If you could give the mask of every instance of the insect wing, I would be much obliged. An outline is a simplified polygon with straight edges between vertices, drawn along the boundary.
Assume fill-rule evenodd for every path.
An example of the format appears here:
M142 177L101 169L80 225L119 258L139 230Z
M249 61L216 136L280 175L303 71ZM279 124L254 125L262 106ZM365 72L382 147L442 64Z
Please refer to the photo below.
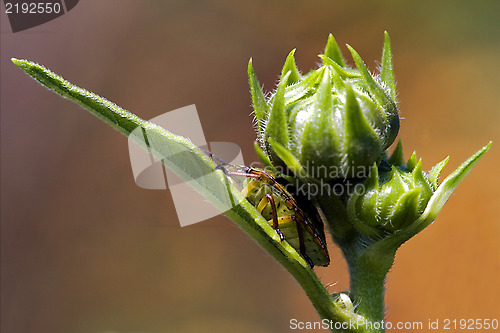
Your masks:
M326 246L325 236L320 221L316 227L304 212L298 205L294 198L281 184L276 181L273 174L256 169L247 169L248 176L247 184L242 193L257 209L279 233L283 235L286 241L295 249L313 266L328 266L330 261ZM272 200L269 199L269 194L272 195Z
M312 224L305 213L301 210L293 196L276 179L273 173L250 167L228 164L216 157L219 163L217 168L223 171L234 184L240 188L243 195L262 215L281 237L285 239L296 251L298 251L311 266L328 266L330 261L326 245L325 237L321 221L320 223Z
M328 266L330 262L330 259L327 251L325 237L322 229L316 228L299 208L295 206L295 211L293 215L289 215L278 217L279 223L279 227L288 243L306 258L309 258L313 265L322 266ZM301 239L302 238L303 246L301 249Z

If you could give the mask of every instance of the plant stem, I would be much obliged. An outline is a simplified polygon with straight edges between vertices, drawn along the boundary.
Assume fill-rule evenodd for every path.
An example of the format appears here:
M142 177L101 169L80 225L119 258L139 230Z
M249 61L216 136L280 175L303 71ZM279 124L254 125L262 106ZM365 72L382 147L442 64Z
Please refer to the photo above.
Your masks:
M384 302L385 290L384 285L386 276L394 261L395 251L399 244L394 244L386 242L375 242L354 229L340 198L333 195L322 194L316 198L326 220L326 224L330 229L334 241L342 251L348 266L350 278L350 296L355 308L354 312L366 321L365 332L381 333L385 330L380 327L384 319L385 307Z
M360 239L357 237L347 244L342 244L342 249L349 268L351 297L356 305L356 312L364 317L371 323L367 323L370 332L384 332L382 323L384 319L385 307L384 303L385 289L384 285L386 276L394 260L394 256L391 257L385 252L383 258L377 255L372 246L366 247Z
M350 288L352 296L357 304L356 312L364 316L368 320L375 322L381 322L384 318L384 300L385 290L384 285L385 279L385 275L365 269L359 264L349 265L350 281Z

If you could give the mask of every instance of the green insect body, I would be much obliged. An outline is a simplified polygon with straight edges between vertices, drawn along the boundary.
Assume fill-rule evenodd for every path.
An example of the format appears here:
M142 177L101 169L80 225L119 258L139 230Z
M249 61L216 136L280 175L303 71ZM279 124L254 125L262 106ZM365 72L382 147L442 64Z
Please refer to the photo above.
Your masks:
M245 186L242 191L243 196L250 202L286 241L304 257L311 267L315 265L320 266L328 266L330 261L326 246L325 236L322 229L313 225L302 209L298 207L297 203L291 194L280 184L276 180L272 173L252 168L244 167L247 178L245 182Z
M242 184L236 180L242 177L246 177L242 187L242 195L250 202L275 230L282 240L286 240L308 263L312 269L316 265L325 267L329 265L330 261L327 249L323 226L319 218L311 220L298 205L296 201L290 193L277 180L274 173L250 167L229 164L210 152L205 152L217 162L217 168L224 172L233 182ZM310 223L312 220L317 224Z

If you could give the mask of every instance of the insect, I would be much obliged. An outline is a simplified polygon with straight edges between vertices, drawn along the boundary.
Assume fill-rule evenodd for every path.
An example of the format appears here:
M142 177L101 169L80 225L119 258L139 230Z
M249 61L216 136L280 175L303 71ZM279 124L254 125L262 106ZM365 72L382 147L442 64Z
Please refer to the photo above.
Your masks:
M315 266L328 266L330 261L326 246L325 236L323 231L322 224L318 225L313 224L306 213L301 209L294 198L276 178L274 173L251 167L228 164L212 154L207 152L210 156L218 161L218 169L222 170L226 175L234 179L237 177L246 177L243 183L242 195L247 199L268 222L274 229L279 236L281 241L285 240L295 249L300 253L303 258L307 261L311 268Z

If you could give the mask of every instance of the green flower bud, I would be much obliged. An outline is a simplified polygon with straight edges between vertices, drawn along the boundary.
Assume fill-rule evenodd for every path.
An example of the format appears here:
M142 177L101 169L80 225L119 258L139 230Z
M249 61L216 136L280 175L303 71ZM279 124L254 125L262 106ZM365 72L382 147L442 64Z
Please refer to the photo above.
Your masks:
M422 214L428 202L435 190L434 186L428 176L422 170L422 160L417 161L414 153L405 165L392 165L388 170L384 170L382 163L380 167L374 164L368 177L364 183L364 193L360 195L354 195L349 202L350 219L354 221L354 225L363 233L371 237L378 237L393 233L410 225ZM446 160L441 164L443 168L447 160Z
M269 98L265 98L256 77L250 60L248 71L251 92L258 130L258 142L274 166L290 170L299 178L329 180L350 177L365 178L369 168L394 141L398 133L399 123L390 42L386 32L380 73L376 76L372 76L356 51L348 46L356 65L355 69L348 67L334 38L330 34L324 53L320 56L322 63L319 68L301 76L296 66L294 58L295 49L291 51L286 60L277 89Z
M347 205L349 219L357 230L374 241L402 231L408 233L401 239L407 239L424 228L433 221L454 189L470 170L477 161L490 147L490 143L464 163L439 186L438 179L449 158L447 158L434 166L428 173L422 172L422 161L417 159L415 152L404 165L403 162L402 146L400 141L391 157L373 165L369 177L364 181L363 191L359 191L350 198Z

